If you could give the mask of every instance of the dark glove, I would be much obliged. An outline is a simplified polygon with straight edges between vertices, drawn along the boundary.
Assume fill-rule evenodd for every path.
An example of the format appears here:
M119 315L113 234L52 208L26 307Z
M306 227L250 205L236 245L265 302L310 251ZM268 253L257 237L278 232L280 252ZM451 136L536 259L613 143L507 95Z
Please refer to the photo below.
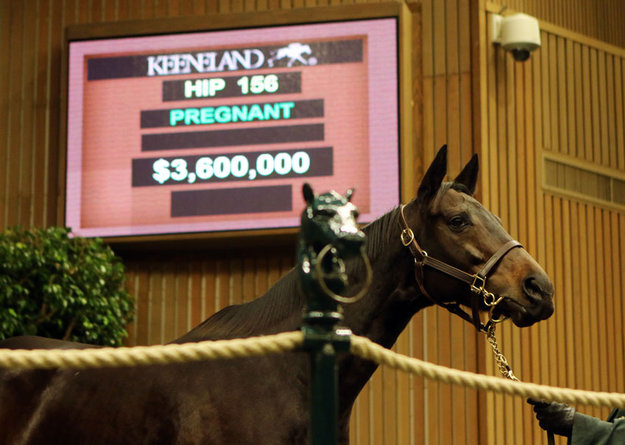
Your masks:
M539 422L540 427L549 432L570 438L572 433L575 411L575 409L565 404L555 402L551 403L531 399L527 399L528 403L534 406L533 410L536 414L536 417Z

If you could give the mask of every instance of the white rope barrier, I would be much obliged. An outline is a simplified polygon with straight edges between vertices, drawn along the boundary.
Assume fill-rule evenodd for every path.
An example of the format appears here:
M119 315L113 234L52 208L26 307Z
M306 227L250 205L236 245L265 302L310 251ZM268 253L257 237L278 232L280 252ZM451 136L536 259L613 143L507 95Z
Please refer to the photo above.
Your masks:
M430 363L418 359L406 357L385 348L364 337L352 336L350 349L352 353L380 364L431 379L446 383L465 386L475 389L531 398L548 401L556 401L568 403L577 403L587 405L625 408L625 394L588 391L513 381L499 377L487 376L466 371L461 371Z
M227 340L205 341L193 343L130 347L89 349L43 350L6 350L0 349L0 367L9 368L34 369L45 369L60 368L83 369L101 367L118 367L176 363L220 359L230 359L288 352L300 347L303 343L303 333L297 331L265 336Z
M0 368L39 369L53 369L58 368L81 369L101 367L115 367L140 366L220 359L229 359L282 353L300 349L304 341L303 332L296 331L272 335L240 339L209 341L193 343L140 347L54 350L0 350ZM475 389L543 400L589 405L625 408L625 394L579 390L520 382L453 369L398 354L379 345L364 337L351 335L351 353L374 362L430 379L452 384L465 386Z

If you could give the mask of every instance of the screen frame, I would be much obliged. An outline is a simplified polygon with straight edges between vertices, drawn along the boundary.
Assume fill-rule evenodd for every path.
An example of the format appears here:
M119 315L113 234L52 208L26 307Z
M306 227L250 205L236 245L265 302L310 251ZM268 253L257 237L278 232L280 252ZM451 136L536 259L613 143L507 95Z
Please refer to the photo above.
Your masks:
M77 24L66 27L65 32L61 82L61 120L59 154L60 167L57 221L61 225L65 226L67 167L68 84L69 44L75 41L111 38L136 37L194 32L206 32L281 26L386 18L395 18L397 22L398 115L399 167L399 194L401 202L414 194L414 177L413 170L414 162L412 66L413 62L412 43L412 13L404 3L378 3L380 4L354 5L242 13L211 14L200 16L90 24ZM268 240L291 242L299 231L299 227L285 228L253 229L204 232L193 232L141 235L115 236L103 238L107 243L120 246L138 246L157 243L163 247L190 244L201 247L207 243L196 244L203 239L212 245L224 247L232 243L246 245L265 245Z

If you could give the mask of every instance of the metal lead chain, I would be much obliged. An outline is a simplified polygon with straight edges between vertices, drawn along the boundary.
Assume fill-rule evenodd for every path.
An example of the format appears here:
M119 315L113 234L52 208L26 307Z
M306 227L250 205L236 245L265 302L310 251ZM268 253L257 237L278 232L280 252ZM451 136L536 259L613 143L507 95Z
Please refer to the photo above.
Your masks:
M514 374L507 360L498 348L497 341L495 334L495 323L489 322L487 326L486 333L488 341L492 348L498 368L501 373L505 378L516 381L520 381Z
M489 344L490 344L493 350L497 364L500 371L505 378L515 381L520 381L514 374L504 355L500 352L495 335L495 324L491 320L487 325L485 330ZM555 445L554 433L547 431L547 441L549 445Z

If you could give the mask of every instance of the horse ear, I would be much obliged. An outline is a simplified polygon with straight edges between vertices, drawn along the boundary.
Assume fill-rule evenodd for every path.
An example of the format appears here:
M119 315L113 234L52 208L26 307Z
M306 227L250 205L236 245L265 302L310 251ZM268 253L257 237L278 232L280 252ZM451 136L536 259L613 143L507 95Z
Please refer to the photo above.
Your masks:
M425 174L419 187L417 197L419 200L426 201L432 198L438 191L447 172L447 145L443 145Z
M345 194L345 198L347 201L351 201L351 197L352 197L355 190L354 188L351 188L347 190Z
M471 195L474 193L476 187L479 168L478 155L474 154L471 159L466 165L459 175L454 179L454 182L465 186L469 190Z
M304 198L308 205L312 204L314 200L314 193L310 184L306 183L304 183L303 188L303 194Z

